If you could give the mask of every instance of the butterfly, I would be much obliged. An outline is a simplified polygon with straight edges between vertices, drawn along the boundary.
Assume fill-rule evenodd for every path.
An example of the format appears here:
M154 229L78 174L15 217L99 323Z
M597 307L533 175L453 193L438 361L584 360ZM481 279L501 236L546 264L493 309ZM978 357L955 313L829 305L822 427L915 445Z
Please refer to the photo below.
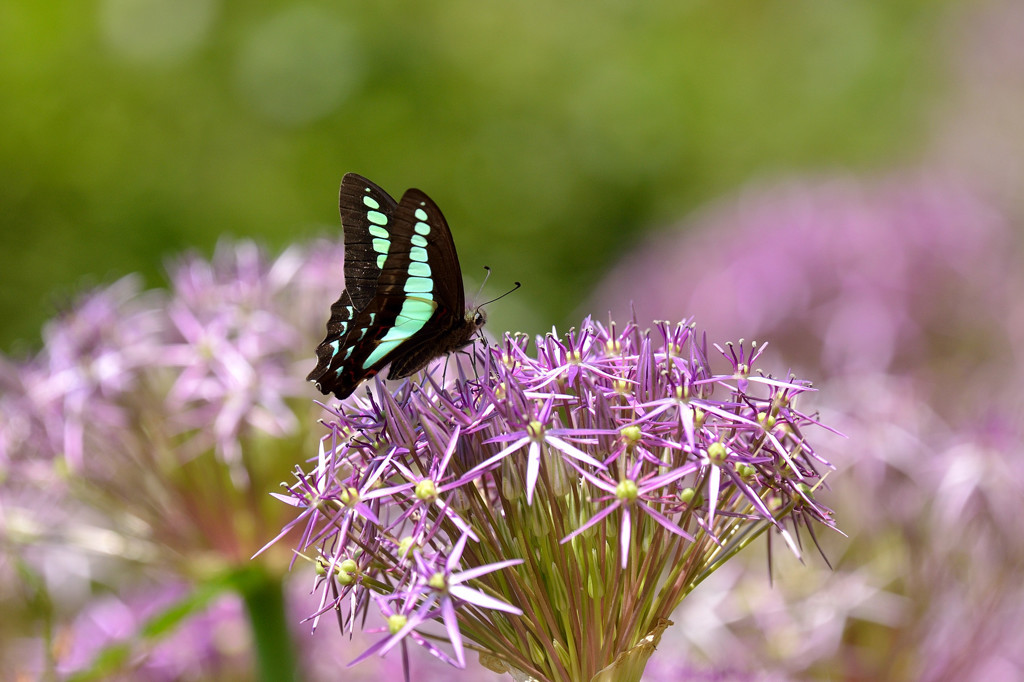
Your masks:
M345 288L332 307L326 336L316 349L317 365L307 377L321 393L343 399L351 395L360 384L389 365L388 379L402 379L423 368L433 359L468 345L487 320L480 307L466 310L462 275L451 231L438 206L419 189L408 189L398 203L376 184L361 176L350 172L342 179L339 201L345 248Z

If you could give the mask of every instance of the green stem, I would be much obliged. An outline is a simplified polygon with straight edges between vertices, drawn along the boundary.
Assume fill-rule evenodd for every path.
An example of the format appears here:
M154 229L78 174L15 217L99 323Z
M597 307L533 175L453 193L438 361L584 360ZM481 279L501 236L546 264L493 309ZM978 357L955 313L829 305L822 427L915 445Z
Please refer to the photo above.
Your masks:
M237 588L245 604L252 631L257 679L263 682L297 682L300 678L294 645L288 625L282 582L280 578L269 575L258 568L237 575Z

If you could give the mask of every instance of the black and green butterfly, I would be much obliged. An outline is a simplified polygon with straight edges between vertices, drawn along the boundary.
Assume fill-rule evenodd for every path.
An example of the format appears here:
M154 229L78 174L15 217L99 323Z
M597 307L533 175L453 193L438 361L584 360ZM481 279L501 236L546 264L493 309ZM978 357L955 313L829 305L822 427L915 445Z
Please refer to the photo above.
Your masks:
M419 189L408 189L398 203L377 185L357 174L345 174L340 187L340 212L344 232L346 289L332 306L325 339L317 348L317 366L307 377L325 395L332 393L342 400L351 394L362 381L373 376L390 364L388 379L405 378L427 365L432 359L466 346L485 323L485 315L479 307L467 311L461 271L451 232L438 206Z

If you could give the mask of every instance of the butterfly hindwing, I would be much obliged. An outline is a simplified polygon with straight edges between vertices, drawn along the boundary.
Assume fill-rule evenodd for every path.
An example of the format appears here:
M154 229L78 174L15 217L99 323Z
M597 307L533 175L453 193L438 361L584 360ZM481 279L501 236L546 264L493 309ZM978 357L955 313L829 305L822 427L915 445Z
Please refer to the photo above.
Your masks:
M351 392L361 379L350 376L352 372L344 372L341 367L348 363L369 326L374 325L374 318L360 315L374 297L380 272L390 250L390 239L397 205L393 198L377 185L359 175L350 173L343 178L339 193L339 205L344 233L346 289L332 306L325 339L317 348L317 366L306 378L317 383L324 392ZM355 334L349 334L355 325L360 325Z
M320 385L327 385L327 380L323 378L331 367L342 364L351 352L351 347L346 344L352 320L357 313L347 288L331 307L331 316L327 325L327 334L324 340L316 349L317 361L317 366L306 378L310 381L315 381Z
M318 366L308 376L324 394L333 393L340 398L347 397L364 380L378 373L386 365L391 364L390 378L402 378L420 369L432 358L465 345L483 322L482 312L466 317L463 282L452 236L440 209L422 192L411 188L398 203L379 187L361 176L347 173L340 190L340 208L345 236L345 265L346 289L333 307L327 336L317 349Z
M408 337L401 328L391 324L381 324L380 320L397 320L403 302L399 298L381 295L376 297L349 322L347 336L338 344L339 352L333 356L317 382L322 392L327 393L333 392L340 397L346 397L364 380L377 374L390 360L390 356ZM323 345L331 346L332 342L326 339ZM334 353L332 346L330 353Z

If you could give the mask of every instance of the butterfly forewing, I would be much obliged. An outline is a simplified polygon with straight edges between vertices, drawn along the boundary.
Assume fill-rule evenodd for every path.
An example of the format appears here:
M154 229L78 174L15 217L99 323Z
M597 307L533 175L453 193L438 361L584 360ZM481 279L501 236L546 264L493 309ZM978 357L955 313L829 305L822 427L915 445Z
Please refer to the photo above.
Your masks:
M417 189L406 190L396 211L396 219L404 223L412 222L415 236L411 237L412 245L425 248L427 260L434 282L434 297L442 310L460 317L465 313L465 298L461 270L450 229L442 213L435 203L424 193Z
M349 173L343 179L339 194L339 206L344 233L345 251L345 285L357 310L365 308L375 294L378 278L391 248L392 235L396 233L395 214L397 205L393 198L377 185L357 174Z
M355 174L347 174L341 184L340 203L346 250L346 290L333 306L327 336L317 349L318 364L309 377L325 395L332 392L341 399L348 396L360 383L391 363L390 375L398 379L416 371L434 357L465 344L474 328L465 321L464 292L457 255L449 228L438 207L422 191L411 189L397 203L377 185Z

